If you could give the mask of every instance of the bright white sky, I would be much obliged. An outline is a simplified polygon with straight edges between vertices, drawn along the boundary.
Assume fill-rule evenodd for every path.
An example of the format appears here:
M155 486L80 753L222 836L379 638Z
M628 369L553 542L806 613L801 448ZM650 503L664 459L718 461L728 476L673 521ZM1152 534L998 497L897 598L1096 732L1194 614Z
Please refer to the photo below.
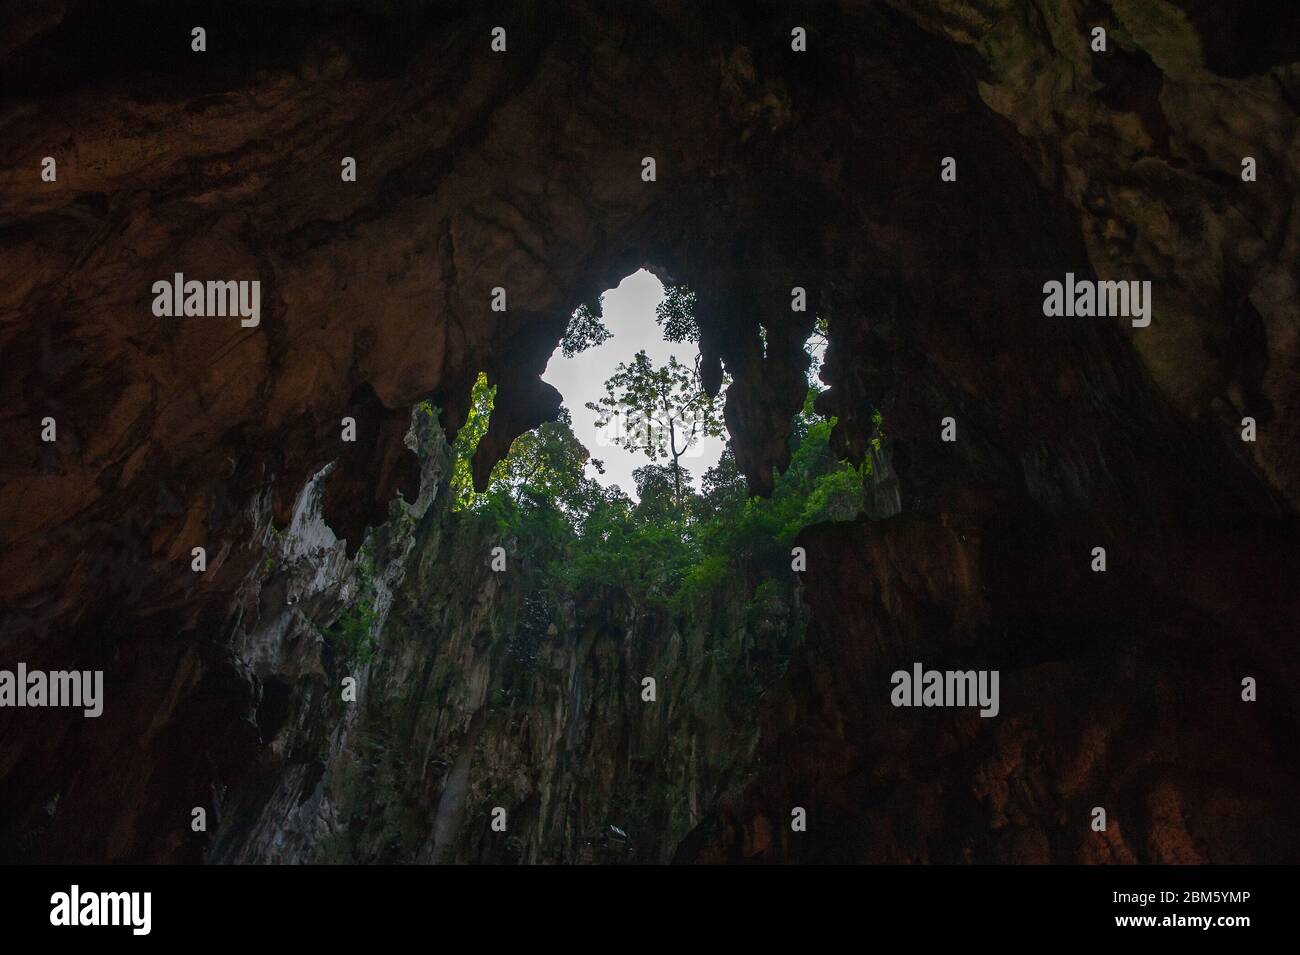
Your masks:
M605 396L604 384L620 362L630 361L638 351L644 349L655 367L665 364L671 355L690 367L699 349L694 343L668 343L655 319L655 309L664 296L663 284L646 270L639 270L603 295L603 322L613 335L603 344L567 360L558 347L552 356L542 377L562 394L564 404L572 413L574 433L594 457L605 463L605 475L599 475L589 464L587 474L607 486L616 484L632 498L637 498L631 471L650 462L643 454L627 451L609 442L595 427L596 416L584 405ZM705 438L692 445L681 460L698 490L705 470L716 465L726 444L723 438Z

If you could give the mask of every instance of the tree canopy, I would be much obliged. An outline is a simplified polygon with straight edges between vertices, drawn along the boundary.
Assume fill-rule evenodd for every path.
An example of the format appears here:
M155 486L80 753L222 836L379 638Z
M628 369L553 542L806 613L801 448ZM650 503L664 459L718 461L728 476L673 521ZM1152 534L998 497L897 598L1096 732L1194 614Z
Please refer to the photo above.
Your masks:
M595 304L581 304L572 314L564 336L561 342L561 350L565 358L571 358L590 348L599 346L613 336L603 322L602 305L598 300Z
M631 363L620 363L613 376L605 382L606 396L595 402L588 402L586 407L597 414L597 428L616 427L611 439L618 446L643 453L652 463L666 458L675 500L679 510L684 502L684 483L680 458L703 437L720 437L724 429L719 403L704 391L698 369L698 356L694 367L685 365L672 355L666 365L654 368L645 351L639 351Z
M800 530L817 522L852 519L861 512L871 456L858 468L840 460L831 449L830 438L835 421L821 418L813 408L819 387L814 380L793 423L790 462L768 498L751 497L729 440L717 465L704 471L697 491L681 459L704 436L726 437L719 401L706 395L701 385L698 358L692 367L675 359L656 368L643 350L619 367L605 384L605 395L585 406L597 413L599 427L615 426L613 443L648 458L634 473L636 501L617 486L604 487L589 474L604 471L574 433L569 411L518 438L492 471L486 492L474 492L470 461L489 424L496 388L481 374L474 387L469 415L453 446L450 492L454 508L468 520L482 522L553 596L609 585L671 609L684 610L741 575L750 579L789 580L791 546ZM669 286L655 316L671 341L699 341L695 293L686 286ZM561 346L568 357L610 338L597 302L576 308ZM815 360L825 350L828 332L826 320L819 316L808 347ZM870 446L880 449L882 419L876 410Z
M695 313L696 296L693 290L683 285L665 287L664 297L656 307L656 321L662 327L666 340L673 342L699 342L699 328Z
M795 421L790 465L779 477L769 499L750 497L729 443L718 464L701 475L702 491L695 491L685 470L654 461L634 471L639 500L634 501L617 486L605 488L586 474L590 454L573 433L568 413L518 438L505 458L494 467L487 492L476 495L468 481L469 461L486 427L494 389L480 376L469 419L454 444L453 487L455 506L475 519L491 522L495 534L512 542L509 549L527 561L548 588L571 593L585 587L613 586L673 609L686 609L701 595L724 585L734 574L756 572L766 576L788 576L791 545L799 530L815 522L852 519L862 507L864 470L837 459L829 443L833 421L822 419L813 411L814 387Z

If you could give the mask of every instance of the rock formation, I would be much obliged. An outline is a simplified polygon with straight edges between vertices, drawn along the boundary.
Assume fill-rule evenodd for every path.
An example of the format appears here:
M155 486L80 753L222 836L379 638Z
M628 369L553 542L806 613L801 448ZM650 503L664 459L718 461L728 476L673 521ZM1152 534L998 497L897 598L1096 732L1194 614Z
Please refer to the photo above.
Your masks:
M623 851L604 828L635 818L638 858L668 861L1296 861L1298 663L1300 470L1299 13L1288 0L905 0L766 4L735 11L681 2L450 9L420 2L132 5L0 2L11 31L0 43L0 353L4 358L0 478L0 664L105 670L105 715L0 710L0 859L31 861L577 861ZM697 658L737 606L688 622L645 619L614 594L543 614L565 632L525 653L529 595L464 568L469 550L439 503L439 426L412 422L412 406L430 400L454 438L480 370L499 388L476 470L480 483L516 436L557 413L560 397L539 377L574 308L642 265L697 291L707 381L731 374L725 416L751 489L764 494L787 461L791 417L801 404L813 310L830 320L821 412L838 417L837 450L861 461L877 407L889 422L879 508L854 524L810 528L800 601L793 580L772 633L733 644L793 656L758 704ZM889 707L889 672L913 662L1001 669L1000 718ZM261 282L261 323L153 316L151 285L174 275ZM1065 276L1153 283L1153 321L1044 317L1042 287ZM337 667L318 631L336 624L363 585L382 595L382 636L351 709L337 703ZM631 710L641 663L684 657L658 717ZM491 798L507 799L521 830L508 847L460 824ZM193 806L214 809L209 833L190 830ZM812 308L791 312L791 287L806 287ZM1112 824L1092 833L1087 812L1100 804ZM792 806L808 810L808 832L790 831ZM1258 680L1259 702L1240 700L1245 676ZM1088 566L1095 546L1108 550L1106 574ZM191 571L192 547L206 548L207 571ZM792 28L807 29L807 52L792 51Z

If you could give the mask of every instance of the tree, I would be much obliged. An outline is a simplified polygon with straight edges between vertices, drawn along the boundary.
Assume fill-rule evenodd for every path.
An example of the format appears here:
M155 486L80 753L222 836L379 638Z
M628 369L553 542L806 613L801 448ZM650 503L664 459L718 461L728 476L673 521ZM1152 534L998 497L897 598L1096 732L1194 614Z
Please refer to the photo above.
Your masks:
M516 439L506 456L493 469L486 493L475 494L469 481L469 464L491 414L494 390L481 375L474 389L469 418L456 439L451 482L460 519L491 529L494 539L510 539L535 589L558 595L591 593L595 587L615 587L670 610L689 611L711 596L739 587L753 588L754 576L787 579L791 547L802 528L821 522L854 519L863 505L863 478L871 469L870 457L858 468L840 460L830 446L834 419L823 419L815 410L816 387L810 388L803 408L793 421L790 461L768 498L751 498L730 446L715 467L705 470L699 495L690 488L690 477L669 449L683 450L691 446L667 427L659 433L667 442L655 448L657 458L633 472L639 499L636 503L617 487L604 488L586 476L587 451L572 433L568 413ZM597 415L639 415L633 395L664 391L686 403L699 392L698 381L680 361L655 370L643 353L606 384L609 395ZM342 647L361 646L371 600L353 611L337 628ZM873 413L872 448L878 448L883 438L881 414ZM643 450L639 435L628 433L626 446ZM422 412L436 419L432 406L422 405Z
M471 391L471 405L465 422L458 433L453 448L453 468L450 486L456 508L461 509L470 506L477 496L474 490L472 474L472 456L482 438L487 432L497 387L489 384L486 375L480 372Z
M698 342L699 338L698 322L695 315L696 295L687 285L665 286L664 297L656 307L656 321L663 329L666 340L674 342Z
M670 466L648 464L635 469L632 475L639 499L635 509L637 520L644 524L660 524L674 521L679 512L680 502L677 486L677 477ZM690 473L682 469L680 477L684 483L689 483Z
M613 336L604 324L602 302L598 300L595 304L581 304L572 314L561 344L562 353L565 358L571 358L590 348L599 346Z
M737 512L749 497L747 481L739 470L732 445L729 441L722 453L716 466L705 470L702 481L703 491L698 507L701 520L708 520L725 514Z
M698 355L694 367L683 364L673 355L666 366L653 367L645 351L639 351L631 364L621 362L612 377L605 382L606 396L585 406L598 414L597 427L604 428L616 421L622 427L612 438L615 444L632 451L641 451L654 463L665 457L670 461L675 501L680 515L683 501L683 475L680 459L694 443L706 436L718 437L724 433L724 427L717 400L705 393L700 380Z
M517 506L545 507L553 506L575 518L589 510L592 494L598 494L598 486L584 475L585 465L590 463L598 473L604 473L603 462L590 458L589 452L572 431L572 420L569 410L562 407L557 418L517 437L507 455L493 469L490 488L493 493L508 494Z
M590 463L599 474L604 472L603 462L594 459L573 432L570 411L562 407L557 418L517 437L508 452L492 469L487 489L482 493L475 492L472 482L472 460L479 443L488 429L496 390L481 373L473 387L470 413L453 446L453 464L450 484L455 510L493 510L501 517L507 509L517 515L523 511L552 511L560 514L566 524L576 527L603 496L599 483L586 477L585 468Z

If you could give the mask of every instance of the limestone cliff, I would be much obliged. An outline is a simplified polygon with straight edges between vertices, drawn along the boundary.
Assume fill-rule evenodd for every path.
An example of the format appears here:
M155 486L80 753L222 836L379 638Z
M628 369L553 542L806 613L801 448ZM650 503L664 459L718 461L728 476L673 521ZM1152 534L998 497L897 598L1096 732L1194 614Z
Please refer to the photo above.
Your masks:
M211 862L667 862L725 792L742 785L751 770L761 696L781 675L805 623L794 580L735 579L679 616L610 588L555 597L540 589L529 565L490 570L489 551L499 541L474 514L451 512L444 492L446 447L437 433L426 434L429 511L411 510L414 523L386 566L406 565L388 613L374 622L375 656L365 661L330 652L328 639L311 639L313 610L301 597L292 613L308 637L284 636L281 614L240 641L246 658L267 659L258 674L272 719L259 722L268 756L251 778L224 794ZM341 702L340 679L349 673L361 677L357 703ZM340 555L336 544L315 567L327 578ZM492 810L505 809L506 833L491 830ZM645 677L655 680L653 700L642 690Z

